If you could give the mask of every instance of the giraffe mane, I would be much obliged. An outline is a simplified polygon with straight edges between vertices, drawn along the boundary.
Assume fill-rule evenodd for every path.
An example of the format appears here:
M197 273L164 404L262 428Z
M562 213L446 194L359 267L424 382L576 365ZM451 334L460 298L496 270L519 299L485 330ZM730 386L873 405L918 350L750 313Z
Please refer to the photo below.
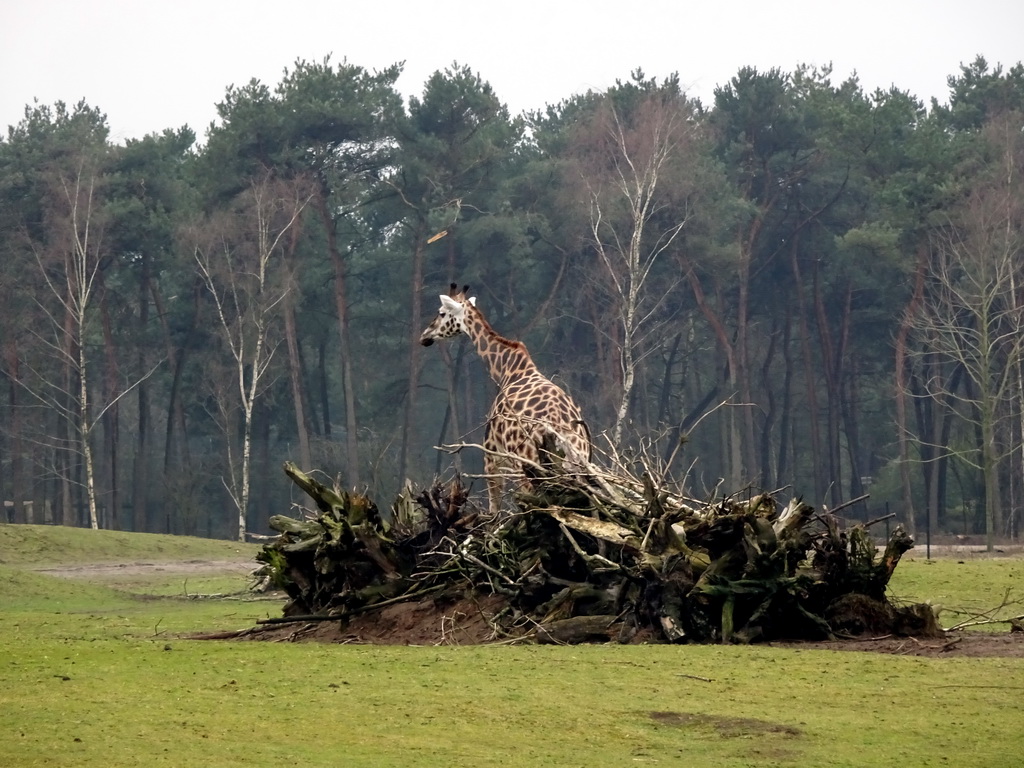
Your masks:
M492 339L500 345L520 349L529 354L525 343L519 340L507 338L497 332L478 308L470 300L471 308L477 320L484 328Z

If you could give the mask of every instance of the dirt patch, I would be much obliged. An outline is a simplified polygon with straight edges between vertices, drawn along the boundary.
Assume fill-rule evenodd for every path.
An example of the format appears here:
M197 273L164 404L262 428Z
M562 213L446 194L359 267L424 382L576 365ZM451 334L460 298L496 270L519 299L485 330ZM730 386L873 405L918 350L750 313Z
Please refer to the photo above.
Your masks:
M496 595L479 599L434 600L400 603L369 613L353 617L343 624L339 621L296 622L263 625L231 635L240 639L294 642L347 643L382 645L473 645L493 642L502 639L491 625L491 619L505 605L504 600ZM207 635L203 638L221 638L221 635Z
M977 631L946 632L944 637L921 639L910 637L888 636L884 637L843 639L832 641L784 642L770 642L767 646L803 650L826 650L855 651L926 657L963 657L967 658L990 657L1024 658L1024 633L1018 632L993 633Z
M205 560L201 559L184 561L113 563L97 563L40 568L32 569L38 572L62 578L77 579L96 579L100 580L125 576L140 576L150 574L196 575L201 574L248 574L258 565L249 557L243 560Z
M930 558L981 559L1020 557L1024 554L1024 545L1018 544L998 544L994 546L992 551L988 551L986 545L977 543L969 537L959 542L946 542L934 543L929 547L923 543L918 543L904 555L904 559L922 559Z
M476 599L442 600L424 600L391 605L377 611L354 617L344 624L340 620L322 621L300 621L263 625L237 632L202 635L196 639L236 639L290 642L350 643L384 645L466 645L513 641L533 642L532 627L522 626L516 635L500 634L493 626L495 617L505 604L500 595ZM865 637L827 641L771 642L764 646L802 650L839 650L933 657L1001 657L1024 658L1024 633L994 633L974 631L948 632L940 638L918 638L903 636ZM631 644L647 643L652 639L651 633L639 633L628 639Z
M662 725L685 727L686 726L706 726L712 728L724 737L731 738L755 736L767 734L778 734L789 737L799 737L802 732L796 727L753 718L742 718L668 711L651 711L648 716L655 722Z

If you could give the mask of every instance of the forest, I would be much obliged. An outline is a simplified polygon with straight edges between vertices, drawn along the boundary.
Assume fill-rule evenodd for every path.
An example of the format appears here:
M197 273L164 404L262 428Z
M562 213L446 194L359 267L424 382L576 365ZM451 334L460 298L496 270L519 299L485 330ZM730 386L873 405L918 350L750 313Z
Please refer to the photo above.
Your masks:
M479 444L494 388L465 338L425 349L416 342L451 282L467 285L497 332L526 343L539 368L577 400L604 460L649 465L700 498L781 490L830 509L869 495L843 512L859 521L891 513L908 528L987 538L1017 537L1024 489L1024 65L991 65L980 56L948 77L948 100L927 105L898 87L866 93L855 77L836 83L829 68L742 69L705 104L688 96L676 76L653 80L638 70L605 91L575 94L535 112L512 116L488 83L460 63L431 75L418 97L403 98L394 87L402 67L373 72L346 61L298 61L276 82L229 86L202 138L188 125L114 144L99 106L32 103L0 142L0 427L0 491L4 520L245 539L291 508L293 489L280 468L288 459L383 501L453 471L481 472L480 450L438 451L437 445Z

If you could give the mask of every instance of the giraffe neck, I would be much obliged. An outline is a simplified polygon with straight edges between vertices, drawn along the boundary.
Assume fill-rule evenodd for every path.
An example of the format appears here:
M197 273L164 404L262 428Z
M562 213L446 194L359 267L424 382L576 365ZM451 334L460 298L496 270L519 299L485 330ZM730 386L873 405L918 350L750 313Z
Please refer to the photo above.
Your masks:
M500 388L509 382L538 371L526 347L522 342L504 338L495 331L478 311L474 310L469 313L465 324L467 332L474 344L481 358L487 366L491 377Z

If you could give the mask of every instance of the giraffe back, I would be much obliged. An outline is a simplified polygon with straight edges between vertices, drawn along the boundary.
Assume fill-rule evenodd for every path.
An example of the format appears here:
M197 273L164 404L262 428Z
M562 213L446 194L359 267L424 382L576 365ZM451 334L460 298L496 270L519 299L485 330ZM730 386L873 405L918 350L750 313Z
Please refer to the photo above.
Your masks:
M500 388L488 416L485 448L497 456L510 455L537 463L545 437L551 434L566 452L568 459L580 463L590 460L591 450L590 435L579 408L568 394L535 369L526 375L512 379Z

